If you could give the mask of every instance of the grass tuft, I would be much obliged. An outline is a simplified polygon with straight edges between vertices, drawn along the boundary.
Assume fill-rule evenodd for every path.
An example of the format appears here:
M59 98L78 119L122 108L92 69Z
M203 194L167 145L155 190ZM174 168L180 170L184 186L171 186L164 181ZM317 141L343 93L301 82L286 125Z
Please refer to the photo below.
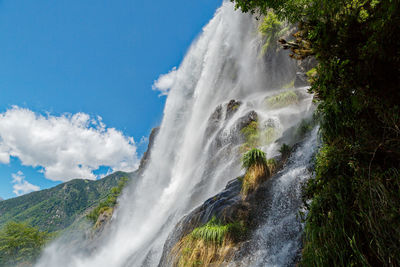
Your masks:
M246 169L248 169L252 166L257 164L266 165L267 163L266 156L265 152L261 151L260 149L254 148L252 149L243 155L242 160L242 167Z
M266 154L262 151L258 149L254 148L243 155L242 162L242 166L246 169L246 173L243 180L241 193L244 198L250 193L254 191L261 183L265 181L270 177L271 173L267 163Z
M219 266L222 262L227 261L232 254L231 251L237 242L241 241L246 232L246 228L242 222L238 222L223 224L214 217L204 225L194 229L191 233L181 239L174 247L171 252L172 260L173 261L172 266L176 266L180 267L187 266Z

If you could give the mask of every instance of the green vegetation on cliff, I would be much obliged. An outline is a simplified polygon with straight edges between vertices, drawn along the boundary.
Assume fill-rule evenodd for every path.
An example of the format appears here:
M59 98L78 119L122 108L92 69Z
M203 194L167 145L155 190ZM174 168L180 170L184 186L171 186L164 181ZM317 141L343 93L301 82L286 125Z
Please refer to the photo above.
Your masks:
M285 107L294 104L298 102L298 98L297 94L293 91L286 91L279 94L269 97L265 99L265 103L267 104L269 108L275 109Z
M264 36L265 40L265 42L262 48L262 52L263 54L267 52L269 50L276 49L277 45L277 41L278 39L286 29L284 28L283 27L283 23L278 19L277 15L272 12L268 12L268 13L264 18L259 28L260 33Z
M96 223L99 217L103 212L110 211L112 212L113 208L116 206L118 197L122 192L123 189L128 181L128 177L121 177L118 183L118 185L112 188L111 189L109 194L105 200L101 202L86 216L92 223Z
M242 160L242 165L246 170L245 177L244 175L241 192L244 198L250 193L254 191L261 183L267 180L271 176L271 172L267 163L266 154L262 151L258 149L254 148L243 155Z
M242 151L247 151L251 149L260 145L260 133L258 127L258 122L256 121L252 121L252 122L242 129L241 128L241 133L244 137L245 141L241 148Z
M219 222L214 216L209 222L202 226L194 229L190 235L194 239L198 240L200 239L206 242L213 243L217 245L222 245L222 244L226 238L231 238L232 240L236 240L240 239L244 232L245 232L244 227L241 223L237 222L233 223L229 223L224 225Z
M278 131L274 125L266 125L263 129L259 129L258 121L252 121L252 122L242 129L241 128L241 133L244 138L244 143L241 145L240 150L241 152L245 152L250 150L254 148L269 144L276 140L278 136Z
M314 54L318 62L316 70L308 73L312 84L311 92L314 93L319 105L318 110L321 115L320 129L323 145L316 159L315 178L311 179L305 190L305 198L311 200L307 217L301 265L306 266L400 266L400 139L400 37L400 1L386 0L251 0L233 0L242 11L266 15L272 8L279 19L298 24L299 30L294 36L296 41L289 45L293 58L302 59Z
M214 217L210 221L203 225L196 228L190 233L182 238L174 247L172 251L174 258L172 265L180 267L187 266L221 266L222 262L229 261L229 257L232 256L231 249L234 247L236 243L241 241L246 233L246 228L244 222L236 222L224 224L220 222Z

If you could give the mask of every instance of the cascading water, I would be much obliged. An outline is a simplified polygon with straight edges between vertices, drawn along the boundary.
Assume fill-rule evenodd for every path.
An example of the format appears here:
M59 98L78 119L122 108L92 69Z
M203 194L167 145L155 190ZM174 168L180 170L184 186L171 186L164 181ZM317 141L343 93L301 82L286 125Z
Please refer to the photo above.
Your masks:
M257 22L252 16L236 11L231 3L225 1L215 15L189 50L180 67L173 73L174 79L166 103L162 124L154 144L149 162L141 177L127 189L119 200L119 205L109 230L105 232L94 250L90 252L72 250L61 242L55 242L47 249L37 265L39 267L88 267L157 266L162 254L164 243L178 221L192 209L221 190L229 180L243 173L240 162L240 143L235 141L239 134L237 126L249 112L256 111L261 129L272 123L277 130L276 140L287 130L298 124L301 119L309 116L312 111L311 98L302 88L297 91L301 96L296 104L285 108L271 109L265 103L264 98L277 93L282 84L293 79L295 72L295 64L284 51L266 56L260 54L262 42L257 29ZM242 103L231 117L223 109L210 131L210 119L219 105L226 103L233 98ZM262 147L270 157L277 154L278 145L275 141ZM246 265L256 263L258 259L248 259ZM264 252L260 249L260 259L265 257ZM265 233L268 226L258 231ZM275 186L277 191L281 190L279 186Z
M316 127L293 153L284 169L283 169L272 178L270 186L271 197L267 200L271 201L263 205L265 208L261 216L263 222L259 228L254 232L247 247L249 253L243 258L239 262L235 262L232 266L255 266L259 267L268 266L295 266L299 258L303 225L299 217L299 212L302 208L302 195L301 191L303 182L311 176L310 172L313 162L312 160L316 150L318 142L317 138L318 127Z

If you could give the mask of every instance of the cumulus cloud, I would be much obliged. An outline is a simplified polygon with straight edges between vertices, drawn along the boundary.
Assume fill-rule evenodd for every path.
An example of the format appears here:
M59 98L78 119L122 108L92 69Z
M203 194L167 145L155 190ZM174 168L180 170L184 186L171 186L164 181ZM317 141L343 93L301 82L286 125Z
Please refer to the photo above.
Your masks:
M102 166L107 166L114 170L133 171L137 166L138 162L135 144L133 138L125 136L119 131L113 128L106 128L100 117L93 118L84 113L68 114L57 116L36 114L31 110L15 106L0 115L0 163L9 163L11 156L19 158L23 165L36 167L40 166L46 178L56 181L67 181L75 178L96 179L96 175L92 172Z
M25 180L25 178L24 174L20 171L19 171L16 173L12 174L13 181L11 182L14 184L13 187L13 193L14 193L18 196L20 196L31 192L40 190L40 187L32 184Z
M168 95L168 93L170 89L173 85L175 81L177 73L177 70L175 66L169 73L158 76L160 77L155 81L154 82L152 88L153 90L160 91L160 95L158 96Z

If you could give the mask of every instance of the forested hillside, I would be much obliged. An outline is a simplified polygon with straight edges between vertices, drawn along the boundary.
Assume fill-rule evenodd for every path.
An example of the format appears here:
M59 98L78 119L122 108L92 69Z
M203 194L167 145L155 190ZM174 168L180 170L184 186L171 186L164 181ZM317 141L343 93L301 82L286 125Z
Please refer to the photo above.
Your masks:
M79 217L84 215L91 208L96 206L102 201L106 199L111 192L112 188L117 186L120 179L124 177L129 177L130 173L120 172L116 172L99 180L94 181L90 180L76 179L49 189L39 191L0 202L0 228L6 223L10 221L25 222L29 223L29 225L34 226L43 231L53 232L65 229L69 226Z

